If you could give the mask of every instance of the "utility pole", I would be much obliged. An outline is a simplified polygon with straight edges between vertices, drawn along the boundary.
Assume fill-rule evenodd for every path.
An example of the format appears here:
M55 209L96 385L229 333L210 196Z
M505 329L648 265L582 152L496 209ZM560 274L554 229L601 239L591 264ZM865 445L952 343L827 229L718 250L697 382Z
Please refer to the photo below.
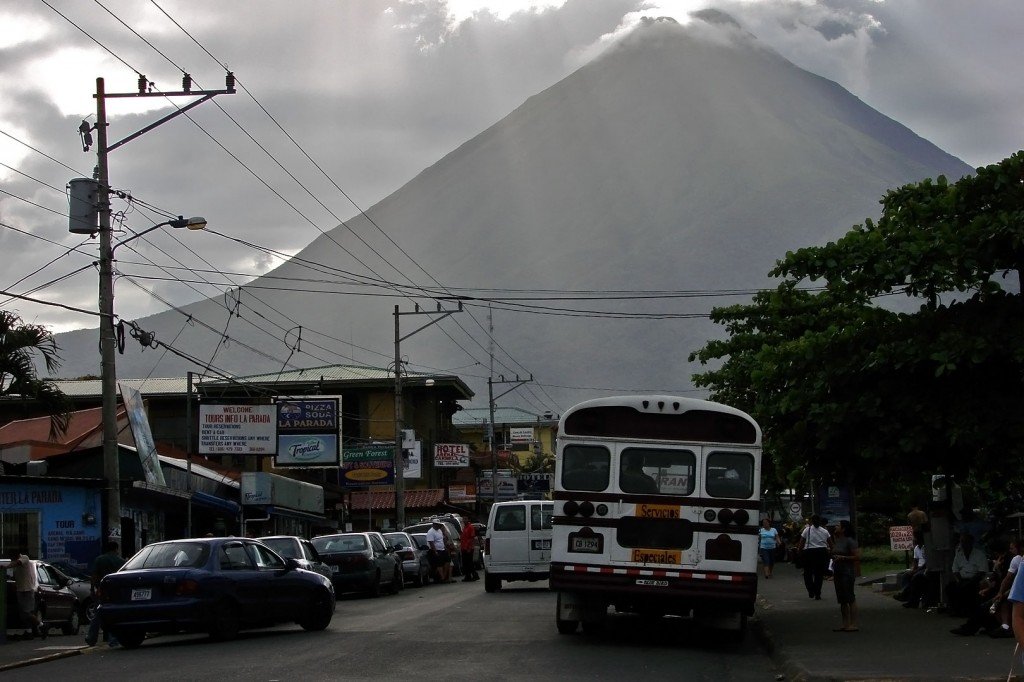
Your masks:
M395 505L397 529L401 530L405 525L404 490L404 462L402 445L404 420L402 390L402 367L400 349L401 342L457 312L462 312L463 306L461 300L457 310L443 310L439 302L435 311L421 311L417 303L413 312L400 312L398 304L394 308L394 360L395 380L394 395L395 399L394 412L394 427L395 439L393 461L395 473ZM434 316L431 321L404 336L400 332L400 316Z
M184 74L181 92L154 93L149 90L147 78L139 73L137 93L106 93L103 78L96 78L97 121L94 127L97 134L97 162L95 177L98 185L99 243L99 292L101 373L103 449L103 468L106 481L106 525L105 538L121 542L121 514L117 417L117 386L113 302L113 255L108 154L119 147L219 94L234 94L234 76L230 71L226 78L226 89L217 91L191 91L191 76ZM199 99L185 106L113 144L108 144L106 110L106 100L111 98L197 96ZM82 133L89 133L87 124L83 122Z
M492 312L489 307L489 340L490 366L488 379L489 421L488 434L492 456L492 470L491 474L492 488L492 503L496 503L498 499L497 466L497 451L495 441L494 415L495 405L495 400L509 393L524 384L533 381L532 373L527 379L520 379L518 375L513 380L506 380L504 375L500 375L498 380L493 379L494 357L494 333ZM493 384L515 384L495 397L493 393Z

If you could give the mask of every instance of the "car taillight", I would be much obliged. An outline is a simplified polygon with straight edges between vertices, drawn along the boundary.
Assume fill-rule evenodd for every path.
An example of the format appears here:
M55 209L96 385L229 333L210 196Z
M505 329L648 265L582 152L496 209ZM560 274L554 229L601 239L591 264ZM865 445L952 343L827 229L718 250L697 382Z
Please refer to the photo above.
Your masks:
M411 560L415 558L415 556L412 550L407 549L399 552L399 556L404 560Z
M176 590L176 596L191 596L197 594L199 591L199 584L196 580L188 579L179 583Z

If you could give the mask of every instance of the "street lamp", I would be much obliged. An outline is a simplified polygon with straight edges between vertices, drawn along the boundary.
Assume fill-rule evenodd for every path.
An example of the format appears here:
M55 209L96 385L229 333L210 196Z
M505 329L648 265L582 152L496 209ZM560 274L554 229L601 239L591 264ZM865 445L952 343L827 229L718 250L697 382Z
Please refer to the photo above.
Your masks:
M184 228L191 230L205 229L206 219L197 217L187 218L180 217L165 221L112 245L110 227L100 228L99 295L101 371L103 454L104 477L107 483L107 521L106 538L121 541L120 527L121 511L119 484L119 461L118 432L116 419L117 397L115 354L116 346L113 319L113 257L115 249L161 227Z

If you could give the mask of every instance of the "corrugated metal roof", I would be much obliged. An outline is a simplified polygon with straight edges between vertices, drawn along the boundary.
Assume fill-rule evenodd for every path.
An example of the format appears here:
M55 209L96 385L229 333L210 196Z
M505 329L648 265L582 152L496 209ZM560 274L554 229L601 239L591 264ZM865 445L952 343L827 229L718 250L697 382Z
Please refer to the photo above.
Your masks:
M326 381L373 380L384 380L393 379L393 373L384 368L350 365L331 365L319 367L306 368L238 377L239 381L255 383L281 383L318 381L322 378ZM215 380L207 383L224 383Z
M187 383L186 377L176 378L119 379L119 382L138 390L144 395L186 395ZM101 379L90 379L86 380L58 380L53 383L66 395L70 397L98 397L102 395Z
M228 386L240 383L246 383L268 385L318 382L322 379L326 382L391 382L394 378L393 371L386 368L354 365L331 365L244 376L227 379L206 378L202 380L196 380L194 390L199 386ZM160 395L176 395L185 396L187 389L187 380L184 376L172 378L119 379L119 382L138 390L145 396ZM58 380L54 382L63 393L72 398L102 397L101 381L97 379L78 380ZM403 380L419 382L427 379L450 380L468 397L473 393L457 376L429 374L407 370Z
M494 411L494 418L495 424L512 424L535 425L539 422L558 422L553 418L545 419L541 416L517 407L496 407ZM477 426L488 423L490 419L489 408L466 408L455 413L452 419L454 426Z

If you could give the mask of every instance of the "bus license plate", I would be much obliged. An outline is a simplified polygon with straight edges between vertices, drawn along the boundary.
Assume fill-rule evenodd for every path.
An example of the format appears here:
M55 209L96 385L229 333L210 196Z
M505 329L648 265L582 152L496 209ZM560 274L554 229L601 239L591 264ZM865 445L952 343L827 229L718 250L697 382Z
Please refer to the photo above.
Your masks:
M132 590L131 601L147 600L151 599L152 593L152 588L136 588Z
M663 587L667 587L670 583L666 580L640 579L638 579L635 581L637 585L652 586Z
M581 537L577 536L571 538L569 551L577 553L601 553L600 538L596 537Z

